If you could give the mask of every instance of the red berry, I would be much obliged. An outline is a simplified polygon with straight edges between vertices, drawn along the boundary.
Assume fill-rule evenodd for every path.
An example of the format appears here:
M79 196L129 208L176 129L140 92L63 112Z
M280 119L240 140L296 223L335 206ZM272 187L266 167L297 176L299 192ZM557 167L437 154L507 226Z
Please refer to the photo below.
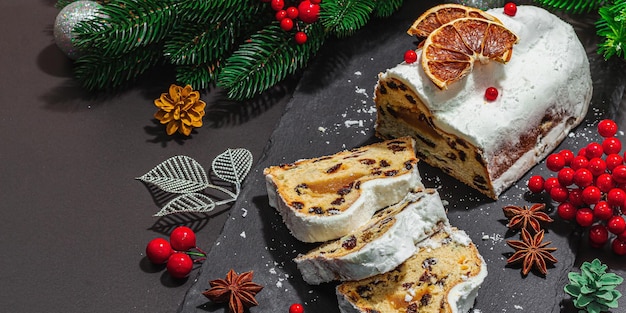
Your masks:
M579 156L575 156L570 163L570 167L575 170L577 170L581 168L587 168L588 164L588 160L585 156L577 155Z
M626 183L626 165L620 165L616 167L612 170L613 179L617 184L621 184Z
M289 313L303 313L304 311L304 309L302 305L298 303L295 303L291 305L289 309Z
M558 152L564 158L566 166L569 166L571 162L575 156L571 150L565 149Z
M178 252L172 254L169 258L167 262L167 270L170 275L175 278L183 278L188 276L191 271L193 266L193 262L190 256L185 253Z
M289 31L292 29L293 29L294 24L293 20L285 17L285 18L280 21L280 27L285 31Z
M299 13L297 8L292 6L286 9L286 15L288 18L295 19L298 17L298 13Z
M557 153L553 153L548 156L546 160L546 167L550 170L554 172L557 172L564 168L565 164L565 159L562 155Z
M592 185L584 188L582 192L582 198L583 202L590 205L595 204L599 202L602 196L602 193L598 187Z
M517 11L517 7L515 3L511 2L509 2L505 4L504 9L504 13L507 15L511 16L515 16Z
M162 238L153 238L148 244L146 248L146 256L152 263L157 264L161 264L165 263L173 252L170 243L166 239Z
M404 55L404 59L406 63L410 64L416 62L418 57L416 52L413 50L407 50Z
M611 246L612 251L616 254L621 256L626 255L626 242L619 239L620 238L617 238L613 239Z
M613 181L612 175L607 173L606 173L599 175L596 179L595 185L601 190L599 191L606 193L610 191L611 189L615 188L615 185Z
M301 20L306 23L313 23L317 21L319 17L320 6L319 4L315 4L308 0L305 0L300 3L298 7L299 15L300 20Z
M557 208L557 213L559 217L565 220L571 220L575 218L577 210L572 204L568 202L564 202L564 203L559 204Z
M596 224L591 227L589 231L589 238L591 242L596 244L601 245L605 244L608 240L608 236L609 236L608 232L605 226L600 224Z
M559 183L557 178L553 177L549 177L549 178L545 180L544 185L544 189L549 195L551 190L554 187L561 187L560 183Z
M607 222L607 228L611 233L615 234L619 234L623 233L626 229L626 222L622 216L612 216Z
M619 188L612 188L607 194L607 201L610 206L614 208L622 207L623 206L625 201L626 201L626 192L623 190Z
M577 208L582 206L583 204L584 206L584 202L582 199L582 189L577 188L575 189L570 190L569 195L569 201L573 206Z
M188 227L184 226L179 226L172 231L170 235L170 241L172 248L178 251L186 251L196 247L196 236L193 230Z
M314 4L318 4L321 3L321 0L310 0L310 2Z
M598 129L598 133L603 137L610 137L615 136L616 132L617 134L618 127L617 125L613 120L607 119L600 121L597 128Z
M568 198L569 196L569 192L567 188L559 186L556 186L551 189L550 193L550 197L555 201L561 203L565 202Z
M615 137L610 137L605 139L602 143L602 147L605 154L609 155L610 154L617 154L621 151L622 147L621 141Z
M287 17L287 11L285 10L278 10L275 15L275 19L278 21L282 21L283 19Z
M593 174L588 169L584 168L577 169L574 175L574 182L577 186L581 187L585 187L591 185L593 182Z
M585 156L589 159L594 158L601 158L604 153L604 151L602 145L596 142L592 142L588 144L586 148L586 152Z
M587 227L592 225L594 219L593 212L590 208L582 208L577 210L576 214L575 219L578 224L583 227Z
M276 11L282 10L283 9L285 4L284 1L285 0L271 0L270 3L271 8Z
M572 185L574 181L574 176L575 172L576 171L571 168L567 167L560 170L557 175L558 180L561 185L562 186L566 187Z
M611 171L616 167L624 164L623 162L623 158L618 154L610 154L606 156L605 161L608 170Z
M589 160L588 167L587 167L591 172L596 177L606 172L607 167L606 163L603 159L599 158L596 157Z
M545 181L543 177L539 175L534 175L529 178L527 185L529 189L532 193L539 193L543 191L544 189L544 183Z
M484 96L487 101L493 101L497 99L499 92L497 91L499 90L494 87L488 87L485 92L485 94Z
M622 232L622 233L617 235L617 237L619 240L626 241L626 231Z
M613 216L613 210L611 206L605 201L599 201L594 207L593 211L594 213L594 217L599 220L607 220Z
M305 43L308 39L307 34L301 31L298 31L294 36L295 42L301 45Z

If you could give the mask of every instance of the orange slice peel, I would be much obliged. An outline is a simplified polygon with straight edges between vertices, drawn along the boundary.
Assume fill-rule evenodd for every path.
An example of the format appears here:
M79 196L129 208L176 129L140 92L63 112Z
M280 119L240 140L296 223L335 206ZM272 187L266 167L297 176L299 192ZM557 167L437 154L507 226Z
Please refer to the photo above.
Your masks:
M477 18L500 23L500 21L495 17L479 9L457 4L440 4L428 10L418 17L407 31L409 35L415 36L421 39L427 38L430 33L443 25L460 18Z

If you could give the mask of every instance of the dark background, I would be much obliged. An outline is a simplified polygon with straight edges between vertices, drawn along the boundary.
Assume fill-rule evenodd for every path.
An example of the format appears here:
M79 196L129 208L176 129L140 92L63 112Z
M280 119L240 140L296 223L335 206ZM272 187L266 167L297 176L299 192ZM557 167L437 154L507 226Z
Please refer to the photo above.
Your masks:
M208 280L223 277L231 266L239 272L255 269L255 280L267 286L259 295L260 306L250 312L286 312L290 302L304 302L309 312L336 312L332 284L313 288L302 283L290 259L311 246L296 242L287 232L276 213L268 205L261 171L264 166L327 154L375 141L373 130L372 95L377 73L401 61L401 53L412 46L412 39L402 33L408 24L436 1L408 1L402 11L387 21L374 21L349 40L331 41L306 73L289 78L287 83L252 101L241 103L225 101L219 92L202 93L207 105L205 124L188 138L167 136L151 116L157 111L152 101L167 89L174 77L168 68L160 68L124 91L106 94L89 94L78 87L72 76L72 63L55 46L52 31L57 12L53 0L1 0L0 5L0 193L0 312L225 312L223 306L214 306L198 294L208 286ZM516 234L507 233L500 207L546 200L526 195L522 181L506 192L498 203L488 200L425 165L419 165L427 186L439 188L453 225L466 229L487 261L490 274L476 305L484 313L523 310L527 312L572 311L561 291L568 271L597 256L624 277L624 259L613 257L609 251L588 250L574 227L557 219L545 236L558 248L558 260L546 278L532 274L522 279L518 267L505 267L508 248L503 239L518 239ZM209 214L183 214L161 219L151 216L160 209L147 187L135 179L171 156L182 154L192 157L207 169L214 157L229 148L248 148L256 159L239 201L231 207L219 207ZM579 149L591 140L597 119L613 117L626 129L622 112L625 81L623 62L605 62L595 54L594 16L568 16L588 50L594 79L594 98L586 121L559 148ZM162 268L150 265L144 257L145 244L154 237L164 236L177 224L184 224L198 230L198 245L210 251L210 259L187 280L173 281ZM545 165L534 168L528 175L545 174Z

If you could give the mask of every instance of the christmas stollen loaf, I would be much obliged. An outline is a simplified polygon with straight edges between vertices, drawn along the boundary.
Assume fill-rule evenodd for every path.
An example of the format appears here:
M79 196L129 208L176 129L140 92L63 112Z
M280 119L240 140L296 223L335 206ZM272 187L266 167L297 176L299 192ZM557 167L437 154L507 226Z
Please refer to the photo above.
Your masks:
M480 287L487 275L487 268L484 260L466 233L455 228L446 227L417 245L419 250L398 267L391 271L358 281L343 282L335 288L341 313L371 313L375 312L394 313L420 312L425 313L443 312L447 313L468 312L472 307Z
M353 231L370 220L376 211L401 201L409 192L423 187L417 167L418 160L415 156L415 141L409 137L402 137L340 152L333 155L301 160L293 163L269 167L264 170L270 206L276 208L292 235L299 240L305 242L321 242L336 239Z
M554 149L585 117L592 94L592 83L587 55L572 26L542 8L531 6L518 6L516 15L512 16L503 13L503 7L485 11L520 38L506 64L494 61L484 64L475 63L469 74L441 89L432 82L423 69L421 50L416 51L419 57L415 63L404 62L381 73L375 88L375 100L377 111L376 134L383 139L412 135L417 141L417 156L423 161L440 169L491 198L495 199ZM492 100L485 94L492 86L499 92Z
M337 280L358 280L389 271L395 268L415 253L417 243L425 239L443 227L448 226L448 221L445 210L438 194L433 188L424 191L420 190L414 193L410 193L399 203L378 211L369 222L352 233L334 241L324 244L313 250L294 259L305 281L310 284L317 284Z

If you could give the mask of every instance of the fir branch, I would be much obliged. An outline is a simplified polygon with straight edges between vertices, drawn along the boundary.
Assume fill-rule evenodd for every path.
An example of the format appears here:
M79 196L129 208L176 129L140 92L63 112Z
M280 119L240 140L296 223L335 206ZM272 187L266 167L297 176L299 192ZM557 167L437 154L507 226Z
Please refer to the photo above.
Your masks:
M386 18L390 16L395 12L402 6L403 2L403 0L386 0L384 1L376 1L374 9L374 16L381 18Z
M76 47L84 51L93 51L105 56L114 56L123 54L137 48L142 48L162 40L174 26L181 14L177 10L176 6L180 0L145 1L139 0L117 0L105 5L98 13L104 16L81 22L75 26L74 31L77 35Z
M320 19L327 31L334 34L338 37L346 37L351 35L357 30L363 26L368 22L370 15L373 11L376 4L376 0L328 0L320 2Z
M254 17L258 19L258 15L262 10L266 9L266 4L259 0L188 0L183 2L182 2L180 7L182 12L185 12L184 17L187 20L202 24L211 23L218 23L225 20L231 20L234 18L247 18Z
M176 80L183 85L191 85L195 90L208 89L214 85L220 70L219 62L216 62L212 64L188 65L176 66Z
M613 4L601 7L599 10L600 19L596 23L597 34L605 40L598 44L598 53L602 55L607 60L614 56L622 57L626 58L624 51L626 43L626 0L620 0Z
M115 57L107 57L97 54L89 54L81 56L75 63L75 75L85 89L90 90L112 88L118 87L128 81L133 80L158 63L161 56L161 48L158 46L150 46L134 50L126 54Z
M285 78L288 74L292 74L306 65L308 61L320 48L325 40L324 30L320 23L307 24L298 23L299 28L307 33L309 39L305 44L301 45L296 44L293 39L293 33L284 31L278 26L278 22L274 22L253 35L240 46L228 59L222 71L218 76L217 85L228 90L229 98L237 100L248 99L268 89Z
M568 13L573 13L577 14L581 13L590 12L597 9L602 5L608 1L605 0L536 0L534 1L544 6L564 11Z

